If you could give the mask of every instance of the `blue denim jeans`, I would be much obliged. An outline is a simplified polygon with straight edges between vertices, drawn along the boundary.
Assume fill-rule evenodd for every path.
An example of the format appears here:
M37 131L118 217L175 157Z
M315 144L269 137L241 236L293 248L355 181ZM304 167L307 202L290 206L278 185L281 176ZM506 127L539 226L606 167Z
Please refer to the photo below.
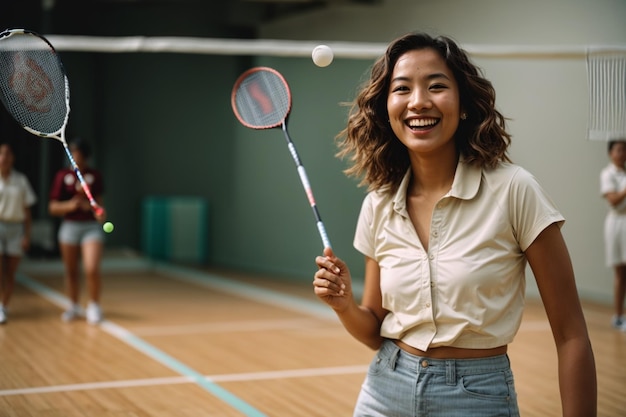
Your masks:
M453 359L449 360L415 356L402 350L391 341L386 340L371 362L354 411L354 417L520 417L510 362L507 355L476 359Z

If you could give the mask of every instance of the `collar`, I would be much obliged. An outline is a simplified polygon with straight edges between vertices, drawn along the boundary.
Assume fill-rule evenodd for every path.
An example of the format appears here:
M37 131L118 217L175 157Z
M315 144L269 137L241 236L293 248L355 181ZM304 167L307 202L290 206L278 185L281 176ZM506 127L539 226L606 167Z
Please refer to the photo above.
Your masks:
M11 169L10 170L6 176L4 176L0 175L0 180L5 181L6 181L10 180L13 176L14 171L15 170Z
M452 186L450 190L444 197L453 197L466 200L472 199L478 192L482 176L482 168L464 162L462 156L458 162L454 177ZM406 198L408 187L412 174L411 167L409 167L406 172L394 197L393 202L395 211L402 212L406 211Z
M617 166L611 162L612 163L609 163L610 170L614 173L623 173L626 171L623 169L621 169Z

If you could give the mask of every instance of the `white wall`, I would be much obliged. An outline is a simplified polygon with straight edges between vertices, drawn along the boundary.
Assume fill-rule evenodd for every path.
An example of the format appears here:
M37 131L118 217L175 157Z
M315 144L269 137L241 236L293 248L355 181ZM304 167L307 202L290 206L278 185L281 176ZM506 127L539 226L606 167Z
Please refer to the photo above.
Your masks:
M606 143L587 141L586 136L588 101L586 63L583 55L566 58L544 57L503 57L497 58L475 57L475 61L493 83L497 92L497 105L504 114L511 119L509 127L513 135L512 159L535 174L551 195L567 219L563 231L569 247L576 273L579 290L583 298L610 304L612 299L612 271L604 265L602 228L606 207L598 192L598 173L607 162ZM626 0L387 0L371 5L341 5L265 25L259 34L260 38L327 41L387 42L408 31L421 30L450 36L469 49L473 46L554 46L581 47L603 45L626 45ZM533 279L529 279L529 294L537 294ZM363 74L355 74L355 81Z

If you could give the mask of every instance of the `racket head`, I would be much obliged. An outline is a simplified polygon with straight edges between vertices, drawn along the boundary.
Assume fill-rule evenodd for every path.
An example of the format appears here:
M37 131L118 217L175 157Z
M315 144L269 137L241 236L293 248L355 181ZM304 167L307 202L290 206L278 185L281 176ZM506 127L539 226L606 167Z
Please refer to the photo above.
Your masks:
M0 33L0 99L10 115L24 128L34 134L45 137L53 137L60 139L59 135L63 132L69 115L69 85L62 63L56 51L50 42L44 37L33 31L22 29L9 29Z
M267 129L280 126L285 122L291 109L291 94L288 84L283 76L277 70L267 67L254 67L241 74L234 84L231 96L231 104L235 115L241 124L252 129Z

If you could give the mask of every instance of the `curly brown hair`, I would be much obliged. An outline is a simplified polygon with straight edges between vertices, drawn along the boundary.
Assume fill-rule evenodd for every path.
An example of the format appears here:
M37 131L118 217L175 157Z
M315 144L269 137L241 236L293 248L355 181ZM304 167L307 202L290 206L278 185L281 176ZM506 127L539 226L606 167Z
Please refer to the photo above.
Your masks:
M336 136L339 149L337 156L341 158L349 158L353 165L343 171L349 176L362 178L359 186L367 185L369 190L389 187L393 192L397 189L410 164L408 151L394 133L388 121L387 100L392 72L397 60L408 51L430 48L438 52L453 73L459 87L460 104L467 117L459 126L455 134L455 140L458 152L463 156L465 161L483 167L494 167L501 161L510 161L507 150L511 142L511 136L506 130L506 119L495 107L495 90L489 80L485 79L480 69L469 60L468 54L451 39L444 36L435 37L419 32L412 32L394 40L387 48L386 52L373 64L369 78L362 87L355 100L351 104L347 127Z

